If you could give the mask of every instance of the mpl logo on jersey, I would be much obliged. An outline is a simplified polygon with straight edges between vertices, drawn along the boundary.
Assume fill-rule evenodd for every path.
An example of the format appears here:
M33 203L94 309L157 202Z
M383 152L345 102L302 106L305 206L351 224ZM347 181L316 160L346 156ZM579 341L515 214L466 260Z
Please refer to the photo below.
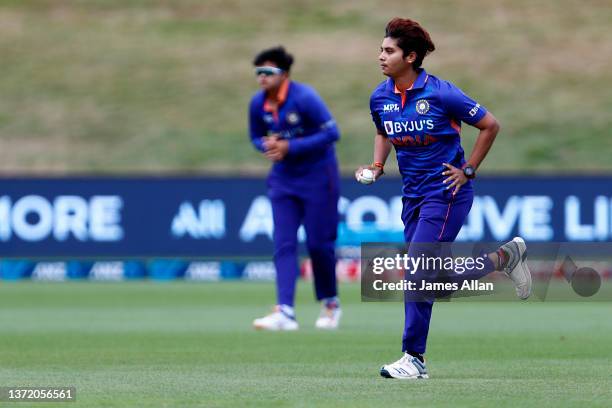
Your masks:
M384 104L383 107L383 111L384 113L395 112L399 112L400 110L399 105L397 104Z
M434 130L434 122L431 118L426 120L397 121L384 121L383 124L387 135L391 136L397 133L410 132L428 130Z

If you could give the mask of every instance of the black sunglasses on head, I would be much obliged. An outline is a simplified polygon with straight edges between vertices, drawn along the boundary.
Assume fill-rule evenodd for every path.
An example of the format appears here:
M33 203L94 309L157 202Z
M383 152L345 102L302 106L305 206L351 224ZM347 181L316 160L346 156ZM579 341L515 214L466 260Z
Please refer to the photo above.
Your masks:
M284 72L282 69L276 67L268 66L261 66L255 68L255 72L256 76L262 75L267 76L279 75Z

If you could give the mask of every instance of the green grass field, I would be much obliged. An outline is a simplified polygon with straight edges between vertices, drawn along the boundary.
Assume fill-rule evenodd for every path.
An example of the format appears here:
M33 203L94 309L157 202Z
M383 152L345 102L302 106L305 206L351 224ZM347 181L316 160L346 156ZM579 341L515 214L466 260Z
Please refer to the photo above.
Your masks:
M510 407L609 406L612 395L612 309L609 303L468 302L436 304L427 354L431 380L410 382L386 380L377 375L380 364L398 359L402 314L400 303L375 304L359 302L359 285L342 285L345 318L339 332L317 332L312 326L319 310L312 300L310 284L300 283L298 299L298 318L303 327L296 333L253 332L250 321L268 310L274 287L268 283L87 283L50 284L22 282L0 284L0 386L77 386L77 402L63 404L67 407L221 407L254 406L262 407L311 406L391 407L396 406ZM2 406L28 406L6 403Z
M612 93L608 90L612 81L612 8L608 0L503 0L492 2L473 0L441 0L407 5L403 0L372 1L278 0L1 0L0 5L0 53L2 60L0 91L0 172L35 173L93 172L97 173L148 172L265 173L269 164L247 142L247 104L257 88L251 64L254 54L263 48L282 43L297 56L293 78L314 85L326 100L343 133L337 152L345 175L361 164L370 162L374 129L369 116L369 94L383 78L376 60L386 24L394 15L414 18L430 31L437 49L423 64L431 73L454 82L497 115L503 129L481 170L482 174L515 171L610 171ZM463 135L466 150L471 152L476 132L466 128Z

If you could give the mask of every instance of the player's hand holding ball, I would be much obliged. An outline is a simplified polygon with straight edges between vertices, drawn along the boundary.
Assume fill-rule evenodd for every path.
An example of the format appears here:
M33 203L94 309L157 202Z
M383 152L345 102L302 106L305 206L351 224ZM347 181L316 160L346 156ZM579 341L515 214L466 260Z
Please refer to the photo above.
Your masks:
M355 175L356 180L361 183L367 185L374 183L378 178L384 174L382 167L382 165L376 164L365 166L361 166L356 170Z
M289 145L288 141L281 138L279 134L274 134L263 138L263 145L265 150L264 155L270 160L276 162L283 160L287 154L289 149Z
M368 185L369 184L373 183L375 180L374 176L374 172L371 169L367 168L362 168L361 171L356 174L357 179L360 183Z

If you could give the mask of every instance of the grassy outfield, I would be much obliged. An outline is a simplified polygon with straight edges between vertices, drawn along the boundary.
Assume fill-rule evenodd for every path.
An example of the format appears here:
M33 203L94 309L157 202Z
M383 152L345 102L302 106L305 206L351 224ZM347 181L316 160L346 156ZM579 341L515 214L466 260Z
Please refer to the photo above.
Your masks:
M407 6L404 0L371 1L279 0L4 0L0 2L0 54L3 58L0 79L0 172L52 172L201 171L221 173L265 172L269 164L247 143L247 104L256 87L251 64L252 56L262 48L282 43L297 56L293 78L310 83L320 91L338 122L344 137L337 149L343 171L348 174L359 164L370 162L374 129L369 116L369 94L382 79L376 58L387 21L396 15L417 19L430 31L437 49L423 65L432 73L454 82L497 115L503 129L481 172L575 170L610 170L612 94L608 91L612 82L611 57L612 9L605 0L565 0L435 1ZM465 149L470 152L476 134L473 129L464 130Z
M77 402L64 407L137 407L336 406L366 407L381 406L557 407L562 406L608 406L612 396L612 320L610 303L495 303L491 302L441 303L435 306L428 353L429 381L403 382L383 379L377 375L380 364L398 359L402 314L401 304L361 304L358 285L343 285L342 289L345 317L340 332L318 332L312 327L319 309L312 300L310 285L300 283L298 310L301 331L293 333L254 332L250 327L251 320L267 311L272 298L273 285L265 283L164 284L146 283L86 283L42 284L30 283L0 284L0 386L77 386Z

